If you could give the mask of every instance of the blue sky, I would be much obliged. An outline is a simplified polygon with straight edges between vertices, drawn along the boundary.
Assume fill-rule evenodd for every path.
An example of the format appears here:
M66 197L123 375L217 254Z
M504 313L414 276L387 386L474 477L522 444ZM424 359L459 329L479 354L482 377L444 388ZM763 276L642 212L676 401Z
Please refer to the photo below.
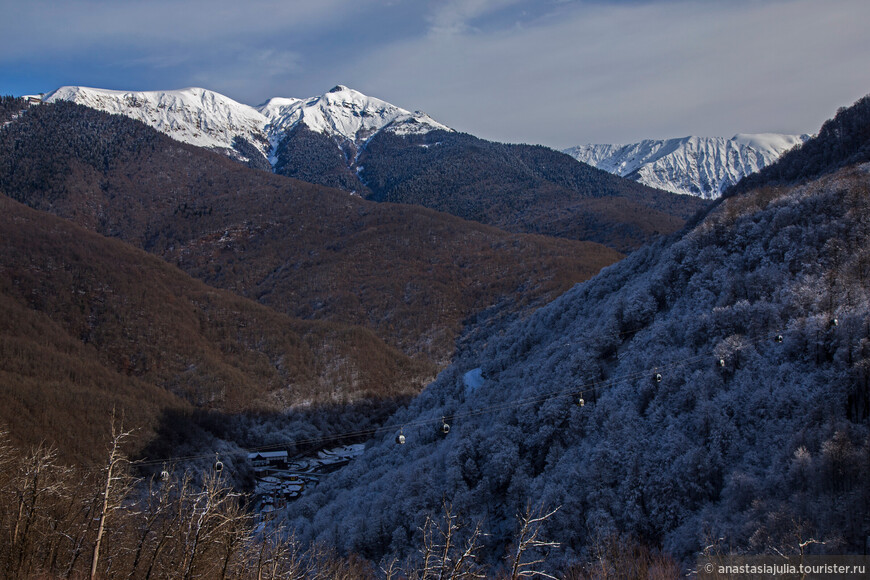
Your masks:
M457 129L499 141L540 143L560 148L587 142L619 142L690 135L729 136L739 132L813 132L839 108L870 92L870 3L865 0L609 0L247 0L0 0L0 94L42 93L69 84L115 89L148 90L203 86L252 105L274 96L308 97L342 83L410 110L421 110Z

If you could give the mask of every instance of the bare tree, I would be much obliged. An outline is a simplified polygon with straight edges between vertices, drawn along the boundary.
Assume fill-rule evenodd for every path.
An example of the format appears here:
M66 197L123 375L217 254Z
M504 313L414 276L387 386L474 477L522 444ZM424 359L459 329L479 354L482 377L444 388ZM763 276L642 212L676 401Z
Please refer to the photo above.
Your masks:
M646 578L652 580L669 580L680 576L680 567L673 558L649 547L629 536L622 537L615 534L610 534L595 539L593 546L594 561L584 566L573 566L566 578L605 580L610 579L635 578ZM710 547L709 553L712 557L714 547Z
M547 578L556 578L535 568L545 562L545 555L541 554L541 550L559 547L559 543L542 539L541 530L546 521L558 511L558 507L550 512L544 513L543 506L533 509L529 501L523 514L518 514L519 528L509 560L510 568L510 580L540 576Z
M49 504L63 493L65 475L69 470L57 465L57 456L53 449L40 445L11 465L13 469L7 491L11 498L11 513L12 519L9 523L5 568L9 577L27 576L35 571L29 566L36 552L43 547L35 543L38 537L44 535L44 531L37 528L51 520L46 515Z
M289 534L273 525L271 516L267 516L261 524L263 530L259 536L251 535L248 541L248 560L256 563L256 580L274 580L280 577L290 580L298 580L304 577L305 571L300 546L294 535Z
M481 526L478 522L464 541L458 539L459 532L464 526L453 512L450 503L445 500L442 505L444 512L443 521L436 521L428 515L421 530L423 537L423 545L420 551L422 556L420 567L407 575L413 580L463 580L484 577L476 560L479 551L482 546L480 542L482 537Z
M102 504L99 514L99 522L93 552L90 574L91 580L96 579L99 562L101 546L107 518L110 512L119 509L130 485L130 479L128 475L122 468L127 459L121 451L122 442L133 432L124 430L116 425L115 415L113 409L111 424L111 440L109 446L109 457L105 468L106 474L102 497ZM118 493L118 484L123 483L123 493Z

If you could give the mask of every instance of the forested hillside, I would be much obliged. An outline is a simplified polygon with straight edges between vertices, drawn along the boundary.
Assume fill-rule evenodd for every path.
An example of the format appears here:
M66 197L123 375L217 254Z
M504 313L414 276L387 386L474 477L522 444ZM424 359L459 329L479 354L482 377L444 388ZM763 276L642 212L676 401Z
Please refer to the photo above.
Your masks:
M16 117L20 111L26 109L27 105L24 99L10 96L0 96L0 127L1 125L10 121Z
M125 415L127 425L137 428L135 451L150 443L168 410L183 414L195 408L233 413L276 412L298 405L347 403L372 398L387 399L413 395L433 372L431 366L410 359L384 344L371 330L324 322L295 320L229 292L211 288L158 259L117 240L106 239L59 218L26 207L0 195L0 335L0 389L4 403L0 411L0 423L8 428L15 442L30 445L46 441L60 448L66 461L87 461L102 456L112 408Z
M410 406L393 417L394 431L369 444L365 454L310 496L291 506L290 522L306 540L314 538L376 560L385 556L414 557L427 515L438 511L444 497L467 522L481 522L486 533L483 559L501 561L514 528L509 514L521 512L528 502L556 512L545 527L546 538L560 543L547 556L551 571L566 571L598 558L601 538L615 537L661 549L686 562L706 548L715 552L794 553L804 550L828 553L859 553L864 544L870 498L870 204L870 166L850 165L806 183L753 189L723 201L692 230L642 249L502 332L444 372ZM800 545L809 537L820 543ZM406 444L395 443L400 432Z
M778 162L743 180L727 191L725 195L732 195L768 184L789 184L813 178L847 165L870 161L870 96L865 96L850 107L840 109L834 118L824 123L817 137L786 153Z
M370 191L369 198L374 200L417 204L516 232L529 232L602 243L622 251L632 250L662 234L672 233L682 227L683 222L706 204L703 200L653 189L593 168L566 155L542 146L510 145L485 141L466 134L441 131L432 131L419 135L378 134L369 141L358 156L359 175Z
M314 132L305 125L300 123L287 132L276 148L274 171L278 174L308 182L342 189L362 195L368 192L355 171L351 168L356 151L352 144L322 133Z
M545 302L622 256L598 244L514 234L418 207L374 203L334 190L243 167L220 155L173 140L136 121L65 102L39 105L0 132L0 191L32 207L63 216L104 235L118 237L162 257L208 283L250 297L291 316L366 326L389 344L430 365L444 365L453 354L455 340L468 317L492 307L515 313Z

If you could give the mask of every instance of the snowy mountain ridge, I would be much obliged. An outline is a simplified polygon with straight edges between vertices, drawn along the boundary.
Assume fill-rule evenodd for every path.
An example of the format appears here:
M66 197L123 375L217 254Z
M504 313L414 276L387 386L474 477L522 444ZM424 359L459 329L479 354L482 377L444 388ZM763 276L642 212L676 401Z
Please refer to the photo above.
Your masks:
M306 125L311 131L352 143L358 148L368 139L382 130L399 134L424 133L434 129L451 130L422 112L411 112L379 99L368 96L339 84L324 95L304 99L275 97L256 107L246 105L213 91L196 87L166 91L122 91L75 86L62 87L44 97L44 102L70 101L110 113L123 115L139 120L180 141L223 151L247 161L252 152L240 150L239 139L246 141L274 165L274 151L285 134L299 124Z
M237 102L218 93L200 88L190 88L166 91L121 91L75 86L64 86L45 96L44 102L69 101L109 113L124 115L140 121L176 139L196 146L217 149L233 149L233 142L237 137L245 139L254 144L264 154L268 153L269 144L266 131L269 119L254 108Z
M380 99L374 98L339 84L323 95L306 99L272 98L256 109L268 119L267 130L272 138L280 135L302 122L312 131L346 139L358 146L379 131L384 130L400 134L423 133L436 129L451 130L420 111L412 113Z
M777 160L786 151L806 141L810 135L760 134L738 134L731 138L693 136L662 140L646 140L627 145L593 144L576 146L562 151L578 160L614 174L632 179L649 186L677 193L689 194L708 199L718 198L723 191L746 175L754 173Z

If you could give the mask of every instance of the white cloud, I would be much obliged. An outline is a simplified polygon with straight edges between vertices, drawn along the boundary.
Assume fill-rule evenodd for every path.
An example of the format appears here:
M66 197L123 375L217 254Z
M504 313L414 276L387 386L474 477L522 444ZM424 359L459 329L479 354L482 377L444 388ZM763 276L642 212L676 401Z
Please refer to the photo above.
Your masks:
M427 18L431 25L430 32L436 35L452 35L467 32L472 29L472 21L504 8L521 3L523 0L446 0L433 2L430 6L430 12Z
M111 0L72 0L64 2L49 0L30 0L26 2L10 2L11 17L0 22L0 59L7 60L15 56L51 50L85 51L94 46L159 50L169 47L193 47L205 51L226 42L278 34L292 35L338 25L354 17L377 2L373 0L319 0L315 2L300 0L252 0L248 2L233 0L155 0L134 2Z
M693 134L729 136L737 132L773 131L792 132L813 131L841 105L847 105L870 90L870 38L863 26L870 18L870 4L863 0L736 0L725 2L674 0L341 0L251 0L155 0L135 2L93 0L6 2L5 19L0 22L0 76L8 93L14 71L24 68L21 84L49 69L41 86L26 86L20 93L52 90L59 82L136 89L201 85L253 104L272 96L311 96L341 82L409 109L422 109L451 126L491 139L542 143L561 147L588 141L622 141Z
M610 5L598 3L570 5L521 29L420 37L367 55L346 69L349 81L380 89L382 97L407 107L422 108L440 120L463 130L499 140L541 142L561 147L584 141L621 141L688 134L729 135L739 131L812 131L841 104L848 104L870 90L870 37L862 26L870 17L870 4L854 0L836 0L823 3L803 1L709 3L661 2Z

